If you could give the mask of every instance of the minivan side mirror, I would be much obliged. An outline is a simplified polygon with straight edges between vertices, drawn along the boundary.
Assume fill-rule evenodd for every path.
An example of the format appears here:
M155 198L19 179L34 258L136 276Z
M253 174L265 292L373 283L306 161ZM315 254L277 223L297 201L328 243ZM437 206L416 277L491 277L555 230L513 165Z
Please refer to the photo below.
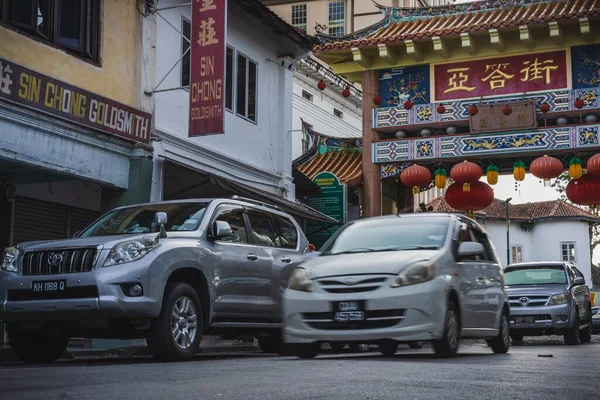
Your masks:
M573 282L574 285L581 285L585 284L585 279L582 277L575 277L575 278Z
M160 227L160 232L158 236L158 238L166 238L167 236L165 225L167 224L168 218L167 213L165 212L156 212L155 215L155 221Z
M481 243L475 242L460 242L458 249L458 257L469 257L479 255L485 253L485 248Z
M211 238L215 240L221 239L231 235L232 233L232 229L229 223L225 221L216 220L213 224L213 226Z

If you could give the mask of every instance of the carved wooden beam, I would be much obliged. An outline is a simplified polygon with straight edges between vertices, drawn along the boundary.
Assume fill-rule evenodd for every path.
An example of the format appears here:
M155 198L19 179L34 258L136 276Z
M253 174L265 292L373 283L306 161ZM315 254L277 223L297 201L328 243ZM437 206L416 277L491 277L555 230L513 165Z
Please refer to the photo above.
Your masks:
M519 26L519 33L521 42L523 42L527 48L531 49L534 47L535 43L534 38L531 31L529 27L525 25L521 26Z
M551 22L549 22L549 31L551 39L557 44L559 45L563 45L564 43L564 35L563 31L561 27L556 20Z
M469 54L473 55L477 54L477 51L476 44L472 35L468 33L464 32L460 34L462 47L467 50Z
M437 36L433 36L432 38L434 49L435 52L439 54L442 58L447 58L450 56L450 52L447 45L446 44L442 39L441 37Z
M423 54L421 48L412 40L405 40L406 50L408 55L415 60L419 62L423 60Z
M490 29L489 32L491 45L499 52L505 52L506 49L505 46L504 36L496 29Z
M591 25L589 19L586 17L579 19L579 23L580 29L581 34L586 41L591 41L593 37L592 32Z
M389 64L391 65L396 64L396 63L398 59L398 53L396 49L388 45L384 44L378 44L379 57L384 61Z
M355 47L351 49L353 57L353 61L365 68L369 68L371 64L371 60L369 56L362 50L358 48Z

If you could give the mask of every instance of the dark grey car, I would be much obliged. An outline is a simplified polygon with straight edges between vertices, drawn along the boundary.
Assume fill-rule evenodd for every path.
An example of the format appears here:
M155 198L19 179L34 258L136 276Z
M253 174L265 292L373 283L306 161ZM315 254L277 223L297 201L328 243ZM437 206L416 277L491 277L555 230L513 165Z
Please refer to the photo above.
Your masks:
M532 262L513 264L509 265L504 271L505 290L509 296L511 320L510 330L513 341L522 341L524 336L564 335L565 344L576 345L582 342L590 342L592 333L592 312L589 289L582 274L571 262Z
M281 296L287 285L289 271L309 250L307 240L296 222L290 215L270 206L239 198L174 201L123 207L109 212L73 239L24 243L5 250L0 271L0 319L7 321L7 330L12 349L21 360L31 362L50 362L62 355L70 337L109 338L145 338L154 356L166 360L179 360L191 357L196 353L203 333L233 336L256 335L263 349L273 351L283 348L281 306Z

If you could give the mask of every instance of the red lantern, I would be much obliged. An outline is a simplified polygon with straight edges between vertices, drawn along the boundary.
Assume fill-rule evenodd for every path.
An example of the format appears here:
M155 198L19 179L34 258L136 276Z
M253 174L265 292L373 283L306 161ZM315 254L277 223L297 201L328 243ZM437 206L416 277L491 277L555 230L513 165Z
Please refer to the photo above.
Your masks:
M550 111L550 105L548 103L544 103L540 105L540 110L542 113L546 113Z
M564 167L561 161L554 157L545 155L542 157L538 157L531 163L530 168L530 172L535 176L540 179L544 179L544 181L558 177L563 171Z
M457 164L451 169L450 174L451 178L457 183L461 184L463 187L463 191L467 192L470 191L470 185L475 182L479 181L483 173L481 167L474 163L466 160L463 163Z
M456 182L449 186L446 191L445 196L446 202L454 209L467 212L472 218L474 210L475 211L483 209L489 206L494 201L494 191L486 182L477 181L472 183L470 192L464 192L460 183Z
M471 116L474 116L478 114L478 108L474 105L473 105L469 107L468 111Z
M326 83L322 80L320 80L317 86L319 90L324 90L326 87Z
M426 186L430 182L432 178L431 173L428 169L419 165L415 164L408 167L403 170L400 176L400 179L404 185L412 187L412 192L414 196L420 192L420 187Z
M410 110L413 106L413 102L410 100L408 100L404 102L404 107L406 110Z
M578 98L574 102L574 106L578 109L579 109L583 108L585 104L583 100Z
M566 187L566 195L569 200L576 204L587 206L594 208L600 204L600 177L589 173L588 173L576 180L571 180Z
M444 105L442 104L441 104L437 106L437 111L440 115L441 114L445 113L446 109Z
M588 172L594 175L599 176L600 176L600 153L598 153L589 158L586 165Z
M351 92L349 88L347 88L349 87L345 88L342 92L343 97L349 97L351 94Z
M381 96L377 95L373 97L373 103L376 105L380 105L382 101L382 100Z
M512 107L509 105L505 105L502 109L503 114L507 115L507 116L511 114L512 112Z

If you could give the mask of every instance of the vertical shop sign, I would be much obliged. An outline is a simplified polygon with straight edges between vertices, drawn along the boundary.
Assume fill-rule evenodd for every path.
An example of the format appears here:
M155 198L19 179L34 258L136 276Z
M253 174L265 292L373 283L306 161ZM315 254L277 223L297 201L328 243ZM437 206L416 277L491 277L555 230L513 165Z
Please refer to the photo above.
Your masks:
M320 195L308 198L308 205L318 211L338 221L341 224L326 226L322 223L311 221L308 224L308 230L307 235L310 242L319 248L324 244L327 239L331 236L346 222L347 206L346 185L340 183L339 179L333 174L329 172L321 172L314 177L313 181L320 187L321 191Z
M224 133L224 101L226 38L227 0L192 0L192 28L190 44L191 57L190 85L189 89L190 97L189 137Z

